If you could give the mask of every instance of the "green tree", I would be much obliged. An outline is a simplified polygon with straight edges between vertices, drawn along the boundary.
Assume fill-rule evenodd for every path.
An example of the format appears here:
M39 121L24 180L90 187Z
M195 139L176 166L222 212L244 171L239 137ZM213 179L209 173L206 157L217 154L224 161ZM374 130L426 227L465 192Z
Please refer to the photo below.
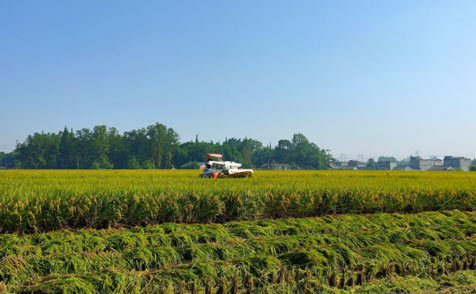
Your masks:
M7 159L9 155L11 156L11 155L6 153L4 152L0 152L0 169L4 169L9 168L7 163Z
M90 129L84 128L75 132L76 134L73 146L74 146L74 153L76 160L76 166L79 170L79 168L90 168L94 160L93 151L92 146L91 148L91 143L93 139L93 135Z
M288 140L283 139L278 141L278 145L275 149L275 154L274 159L279 163L286 163L291 164L292 162L292 152L293 147L292 143Z
M174 167L173 162L173 156L177 151L179 147L179 136L172 128L168 128L166 132L165 156L165 169Z
M61 137L61 139L58 152L58 168L63 169L74 168L74 148L73 144L74 140L74 134L72 130L68 131L66 125L62 133L60 133Z
M141 168L140 163L139 163L134 155L132 155L128 161L128 163L127 168L130 169L139 169Z
M377 161L380 162L397 162L397 159L394 157L384 156L380 156Z
M374 159L371 158L367 161L366 168L370 170L374 170L377 169L377 164Z
M33 135L29 135L24 143L18 144L15 150L18 155L18 158L20 162L19 166L22 168L41 169L46 169L57 168L57 159L59 151L59 145L60 139L58 135L51 133L34 133Z
M112 163L109 160L108 155L110 148L109 140L109 136L107 128L104 124L99 126L95 126L93 129L91 144L93 158L94 158L93 164L97 163L101 169L102 168L108 169L113 167Z
M167 129L165 125L158 123L147 127L147 134L149 141L151 152L152 157L155 162L155 166L158 168L161 168L163 158L165 153L166 147L166 137Z
M243 160L243 166L246 167L252 167L252 152L250 146L249 140L245 138L242 142L241 147L241 153Z
M179 144L179 135L171 128L167 128L164 124L157 123L145 128L125 132L121 135L115 128L108 128L104 125L96 126L92 129L84 128L74 132L65 128L57 133L35 133L28 136L25 142L18 144L13 152L5 160L5 154L1 155L0 162L1 166L25 168L96 168L100 169L111 168L158 168L189 167L191 162L205 162L207 153L220 153L224 155L225 159L240 162L246 167L259 166L267 166L271 163L286 163L293 167L301 169L327 169L332 158L328 150L320 149L316 144L311 142L302 134L294 134L291 141L285 139L279 140L276 147L268 146L264 147L261 142L249 138L241 139L234 138L226 139L221 143L211 142L200 142L197 135L194 141Z
M149 169L155 169L156 167L156 166L153 160L149 159L145 161L144 161L142 165L144 167L142 168Z
M128 131L130 132L125 132L123 137L124 147L129 156L134 155L140 163L146 160L151 158L150 146L148 137L147 136L147 132L145 128L141 128L143 129Z
M253 154L252 159L254 165L258 167L260 167L269 168L274 159L274 150L269 146L267 147L256 150Z
M116 128L113 127L109 128L107 133L109 146L109 150L107 155L109 160L114 167L120 169L128 168L128 161L130 157L130 152L127 147L125 137L120 134Z

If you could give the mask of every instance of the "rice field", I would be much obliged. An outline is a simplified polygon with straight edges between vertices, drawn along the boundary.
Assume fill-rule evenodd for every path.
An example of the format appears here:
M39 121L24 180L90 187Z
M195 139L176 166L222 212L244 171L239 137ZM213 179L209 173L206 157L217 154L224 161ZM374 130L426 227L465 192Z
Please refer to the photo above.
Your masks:
M20 171L0 171L0 232L41 232L69 228L102 228L167 223L220 223L236 221L289 217L313 217L333 214L392 212L409 213L456 209L468 211L476 210L476 174L467 173L385 172L290 171L286 172L260 171L251 179L223 179L215 180L198 178L198 171Z
M210 293L299 293L342 293L351 289L358 292L373 285L383 283L397 277L428 279L432 280L467 270L472 276L476 266L476 212L445 211L403 215L399 214L342 215L313 218L266 220L220 224L166 224L128 229L117 229L66 231L22 235L4 234L0 237L0 280L8 291L22 293L63 293L63 289L68 289L66 293Z
M17 170L0 172L0 293L166 293L170 294L281 293L473 293L476 286L476 175L462 172L446 173L414 172L258 171L251 179L198 179L198 171L38 171Z

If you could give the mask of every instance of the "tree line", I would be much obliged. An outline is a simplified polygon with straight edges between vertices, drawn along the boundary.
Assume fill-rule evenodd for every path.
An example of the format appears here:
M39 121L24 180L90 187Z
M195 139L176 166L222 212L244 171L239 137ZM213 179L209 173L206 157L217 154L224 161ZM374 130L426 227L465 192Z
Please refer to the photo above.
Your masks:
M0 153L0 168L42 169L149 169L198 168L200 162L206 161L206 153L220 153L224 155L225 159L243 163L244 167L266 168L276 163L284 164L293 169L328 169L332 158L328 150L321 149L315 144L311 142L302 134L294 134L291 140L279 140L276 146L265 146L257 140L247 138L241 139L231 138L221 142L207 142L201 141L197 138L193 141L180 143L178 135L173 129L159 123L144 128L128 131L120 134L116 128L103 125L96 126L91 129L85 128L75 131L65 128L57 133L36 133L29 135L23 143L19 143L11 153Z

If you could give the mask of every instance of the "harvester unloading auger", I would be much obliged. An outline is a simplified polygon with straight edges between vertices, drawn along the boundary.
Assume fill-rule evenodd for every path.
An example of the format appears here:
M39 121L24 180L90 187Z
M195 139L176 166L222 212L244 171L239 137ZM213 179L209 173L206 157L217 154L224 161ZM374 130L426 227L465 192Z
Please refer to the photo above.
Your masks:
M251 177L253 173L253 169L241 169L242 164L229 161L223 161L223 154L208 154L207 156L208 160L203 168L203 173L198 176L205 178L242 178Z

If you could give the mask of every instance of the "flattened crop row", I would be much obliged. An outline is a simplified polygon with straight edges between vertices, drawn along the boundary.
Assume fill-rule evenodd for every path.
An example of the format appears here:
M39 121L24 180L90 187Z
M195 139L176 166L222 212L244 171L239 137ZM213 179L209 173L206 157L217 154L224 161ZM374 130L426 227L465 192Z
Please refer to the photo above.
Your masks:
M120 293L250 293L289 287L303 292L344 289L395 276L415 275L432 278L461 270L476 269L476 212L447 211L404 215L388 214L327 216L321 218L269 220L261 221L205 225L190 225L168 224L128 230L81 230L77 232L55 232L20 236L7 234L0 237L0 280L10 292L39 293L50 292L55 293L62 289L68 289L73 293L115 292Z

